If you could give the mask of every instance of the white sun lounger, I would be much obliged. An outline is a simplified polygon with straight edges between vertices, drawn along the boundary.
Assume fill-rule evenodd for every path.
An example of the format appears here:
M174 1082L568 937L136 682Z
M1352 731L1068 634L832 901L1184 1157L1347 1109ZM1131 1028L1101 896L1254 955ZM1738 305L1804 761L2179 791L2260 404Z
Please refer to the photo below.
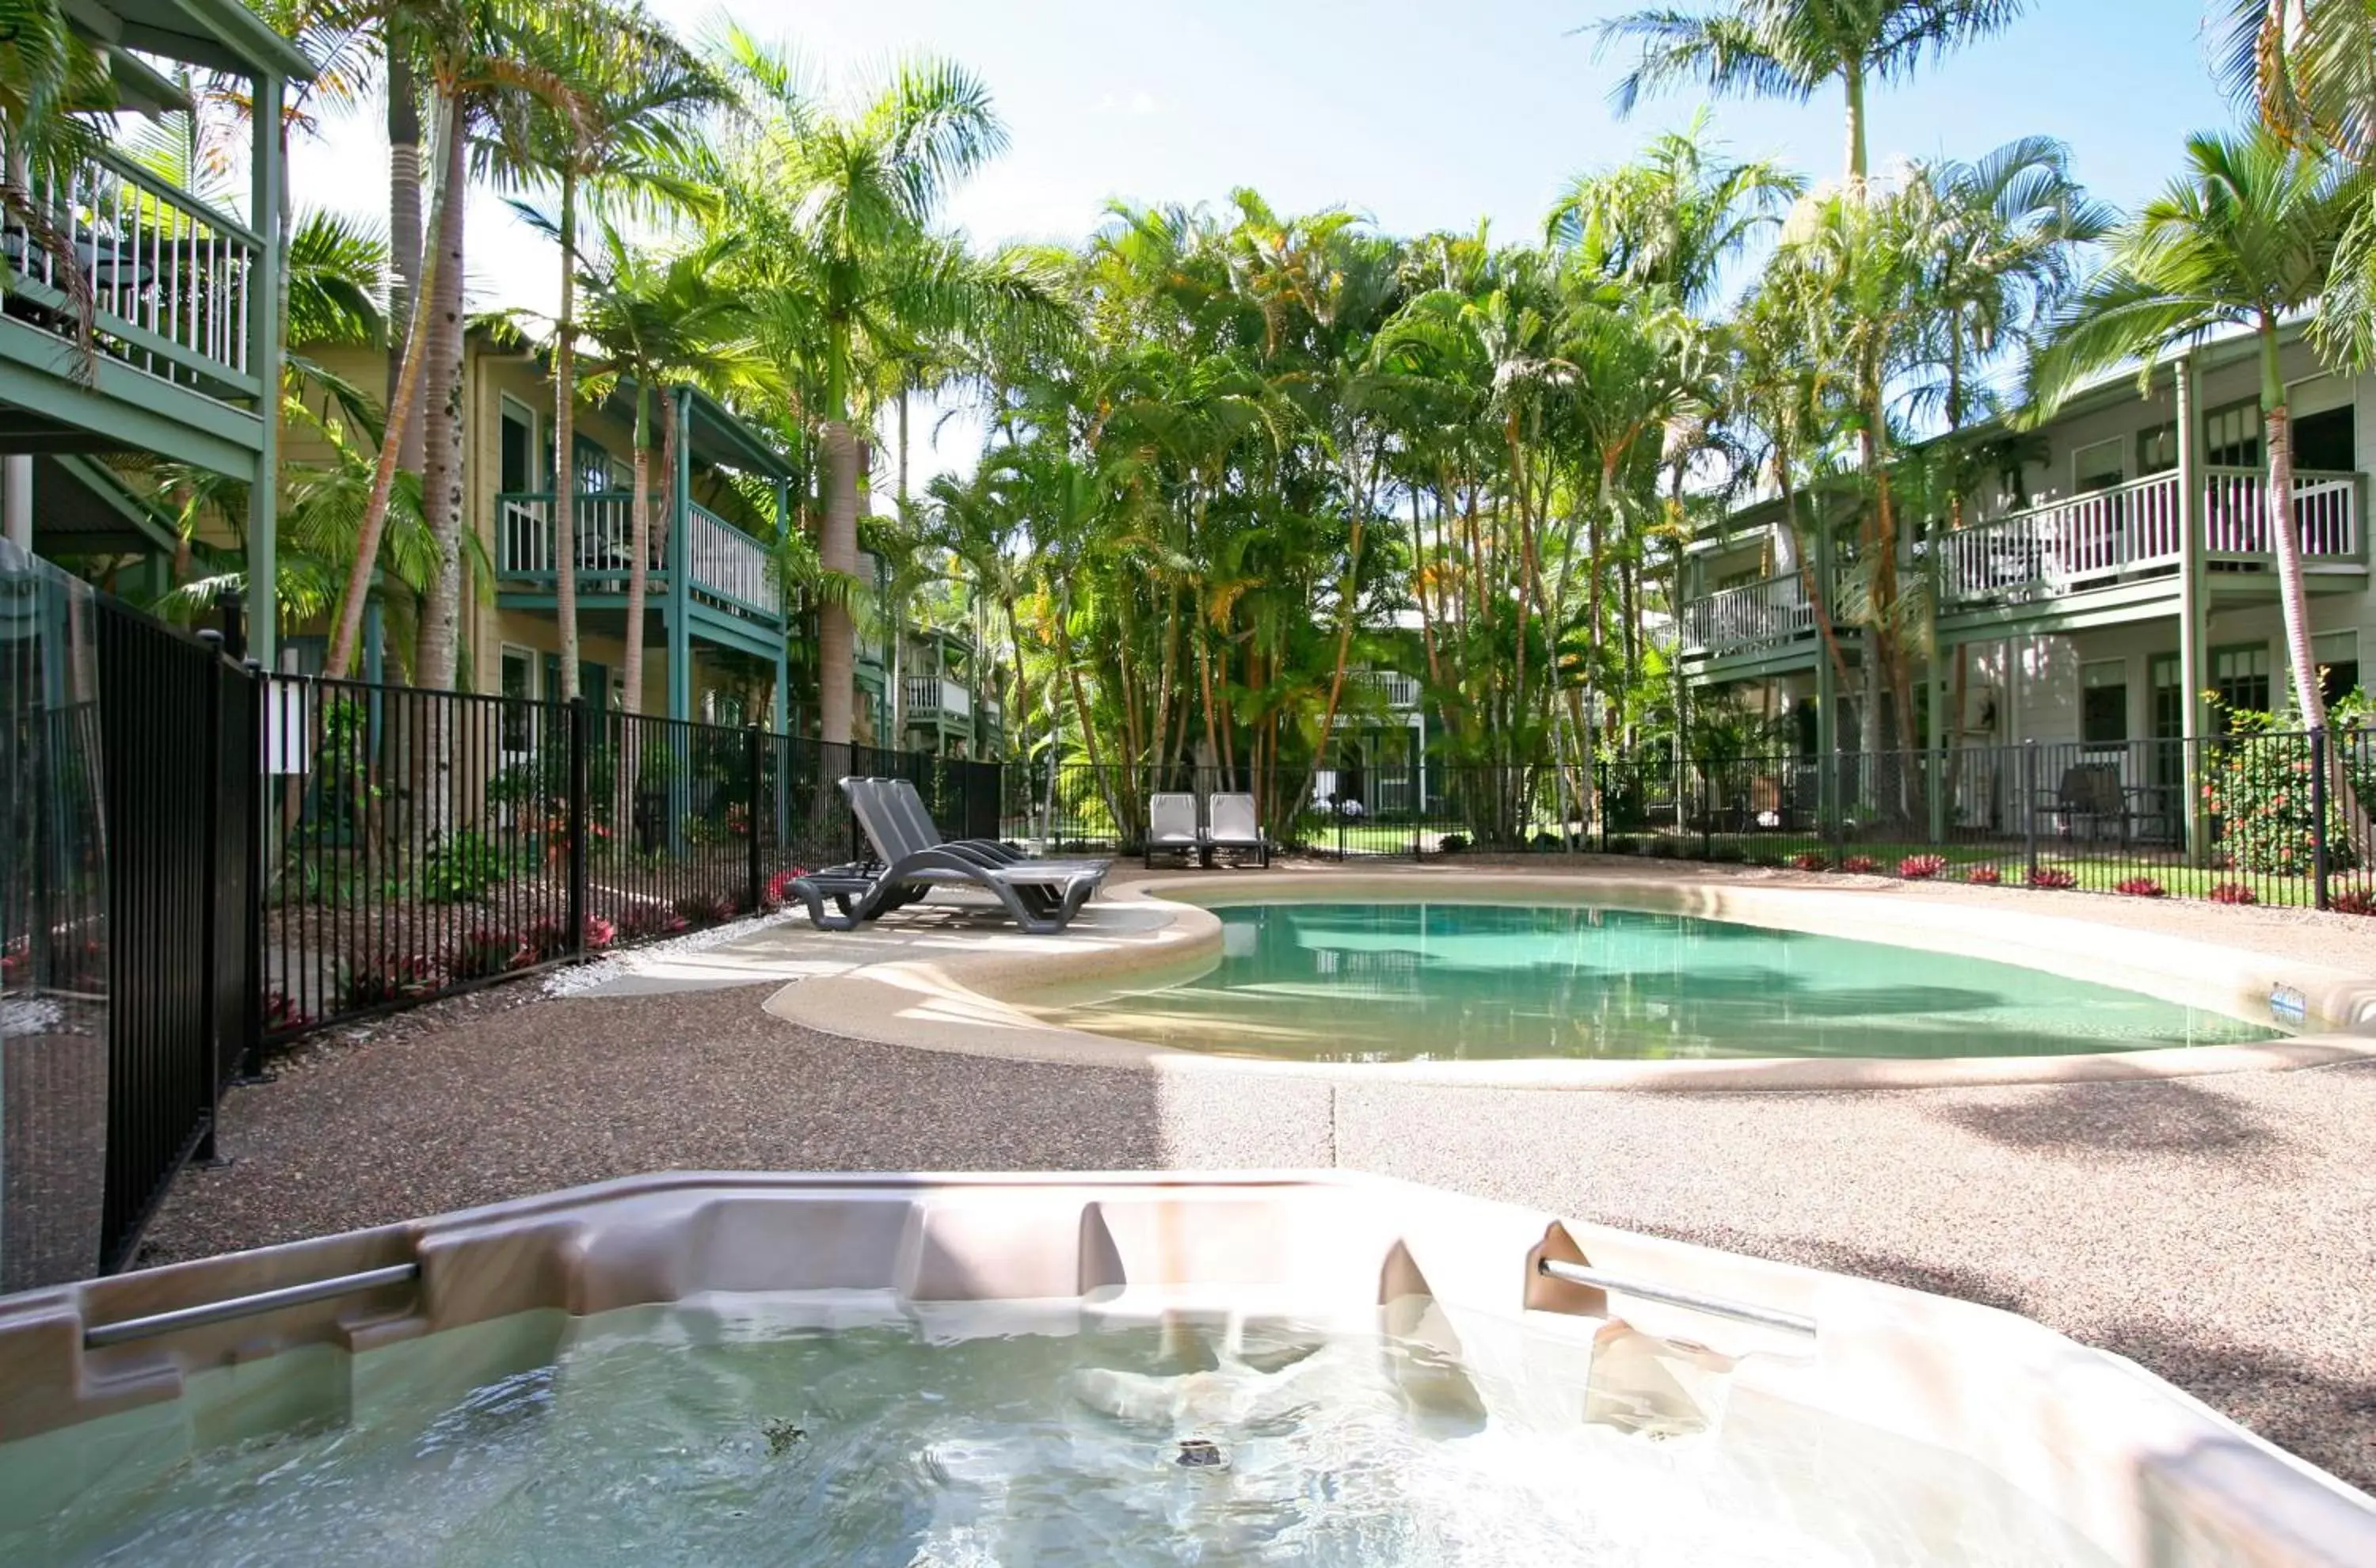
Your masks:
M1156 792L1148 798L1148 826L1144 852L1144 864L1151 870L1158 855L1177 855L1183 866L1203 852L1203 837L1197 823L1197 802L1191 792Z
M1246 792L1215 792L1209 797L1207 822L1203 843L1205 863L1210 866L1215 850L1252 851L1258 856L1258 865L1267 868L1270 859L1270 844L1259 823L1253 796Z

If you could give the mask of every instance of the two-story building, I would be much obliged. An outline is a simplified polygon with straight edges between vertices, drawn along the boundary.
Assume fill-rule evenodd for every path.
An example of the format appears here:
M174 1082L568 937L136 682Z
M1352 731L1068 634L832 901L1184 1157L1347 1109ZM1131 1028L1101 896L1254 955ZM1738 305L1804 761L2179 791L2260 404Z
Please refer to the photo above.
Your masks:
M2070 398L2051 420L2007 444L2023 460L1968 503L1963 528L1931 517L1902 558L1900 570L1929 588L1934 631L1919 745L1949 748L2057 742L2119 770L2123 787L2161 793L2170 817L2182 815L2186 742L2218 732L2221 707L2276 712L2290 703L2269 531L2256 343L2238 338L2215 340L2154 370L2142 393L2135 371L2105 378ZM1818 542L1784 524L1779 503L1767 499L1693 543L1686 560L1680 650L1697 703L1723 702L1776 719L1803 754L1856 748L1860 630L1838 626L1846 685L1823 645L1809 592L1818 572ZM2282 348L2295 443L2294 515L2303 552L2316 659L2330 699L2360 684L2361 649L2376 637L2376 598L2369 594L2362 455L2376 450L2376 377L2329 373L2296 328Z
M276 554L277 492L266 480L279 469L277 404L283 359L274 317L283 255L278 227L284 175L279 137L250 137L244 220L102 146L70 168L22 174L30 212L11 209L0 231L0 523L14 541L53 558L170 552L175 541L153 515L135 503L100 457L130 454L192 465L248 484L247 548L268 575ZM236 0L80 0L67 8L71 25L107 61L123 114L188 109L184 89L142 59L148 55L244 77L258 122L277 122L288 82L311 78L313 63ZM269 655L272 627L263 625L257 651ZM13 148L0 154L18 171L23 157Z
M600 706L624 707L627 602L634 555L634 386L600 401L581 400L573 416L575 558L558 537L553 489L553 385L541 356L475 331L466 339L463 388L466 520L493 575L493 595L471 595L462 612L468 685L481 692L550 701L562 695L558 579L568 567L576 584L581 692ZM773 544L791 524L790 467L763 436L707 393L680 386L658 393L674 402L678 439L674 472L662 472L657 449L650 457L642 712L679 719L784 723L790 700L786 659L789 626ZM386 361L376 350L329 350L314 356L357 385L381 385ZM291 637L279 666L300 673L318 669L326 637ZM292 428L286 441L292 460L321 460L320 435Z

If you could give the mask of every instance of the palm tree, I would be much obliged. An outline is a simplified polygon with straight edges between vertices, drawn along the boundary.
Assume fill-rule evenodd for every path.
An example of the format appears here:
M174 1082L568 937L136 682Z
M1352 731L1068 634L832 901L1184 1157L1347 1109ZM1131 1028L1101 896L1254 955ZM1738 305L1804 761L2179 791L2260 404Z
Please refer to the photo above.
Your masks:
M2376 9L2359 0L2327 0L2314 5L2297 0L2228 0L2228 25L2218 74L2232 94L2252 100L2264 125L2293 141L2313 139L2360 163L2376 160Z
M2367 196L2364 180L2262 127L2239 134L2199 134L2187 143L2188 170L2109 238L2109 265L2061 313L2052 338L2033 363L2030 392L2042 418L2085 375L2135 359L2146 362L2224 328L2246 328L2257 339L2267 473L2265 503L2295 697L2307 728L2324 728L2325 710L2311 649L2300 550L2291 502L2292 445L2279 350L2282 322L2318 298L2349 212Z
M737 292L717 281L732 261L739 242L729 234L664 257L637 250L607 220L600 228L599 248L581 278L587 291L585 315L578 325L595 351L583 370L590 396L626 387L636 398L631 544L624 664L626 712L640 712L645 656L645 608L650 562L664 547L652 525L651 426L655 405L660 427L663 483L672 483L678 430L671 386L691 383L719 393L755 384L765 370L749 340L752 316Z
M1614 170L1580 176L1553 207L1545 223L1548 243L1588 269L1637 287L1664 288L1683 307L1698 312L1707 305L1726 267L1805 191L1805 180L1767 160L1732 161L1717 153L1705 112L1684 131L1657 136L1634 160Z
M1846 108L1846 175L1853 183L1867 177L1866 95L1869 83L1907 80L1923 59L2002 30L2020 15L2024 0L1732 0L1717 9L1695 13L1669 8L1640 11L1602 22L1597 29L1602 49L1620 42L1639 46L1639 58L1610 95L1620 115L1630 114L1642 95L1682 82L1700 82L1717 96L1741 95L1806 101L1829 82L1840 83Z
M1006 133L980 80L954 64L926 59L905 62L854 112L839 114L818 106L802 91L790 62L735 30L725 42L731 71L765 115L735 167L731 198L738 226L750 236L751 285L775 323L769 333L783 362L805 361L814 378L814 406L805 412L820 430L825 466L825 514L819 551L825 571L846 577L856 571L860 448L853 423L870 360L900 344L963 330L988 302L961 249L933 232L949 193L1005 146ZM854 629L846 599L827 594L820 612L820 735L828 745L850 741Z
M552 525L553 530L564 697L578 696L575 437L580 203L688 209L700 206L707 194L694 167L698 156L694 136L698 117L725 99L724 83L636 3L605 0L581 16L564 15L533 36L529 52L566 89L557 98L515 95L499 110L497 138L507 150L507 176L558 192L558 221L551 228L560 253L559 310L550 342L554 395ZM640 469L636 506L644 505Z

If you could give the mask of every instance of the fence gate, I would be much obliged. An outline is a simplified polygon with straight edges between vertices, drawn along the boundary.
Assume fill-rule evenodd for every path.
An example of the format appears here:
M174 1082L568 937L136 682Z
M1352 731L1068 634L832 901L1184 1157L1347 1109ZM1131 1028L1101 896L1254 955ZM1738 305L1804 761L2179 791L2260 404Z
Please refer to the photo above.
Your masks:
M255 1027L254 856L261 806L256 787L260 700L256 675L225 657L218 639L193 637L101 595L96 600L101 751L107 855L108 1094L100 1268L104 1272L125 1267L173 1175L194 1156L209 1157L220 1087L239 1071Z

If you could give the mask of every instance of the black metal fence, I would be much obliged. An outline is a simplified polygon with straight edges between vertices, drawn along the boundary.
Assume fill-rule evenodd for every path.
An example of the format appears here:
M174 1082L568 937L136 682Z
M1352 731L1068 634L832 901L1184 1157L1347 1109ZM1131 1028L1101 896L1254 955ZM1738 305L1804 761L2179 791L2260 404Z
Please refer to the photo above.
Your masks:
M998 765L818 742L801 737L511 698L273 675L262 682L267 717L258 766L273 798L262 873L264 1032L272 1039L403 1007L559 963L661 939L781 906L787 882L802 870L865 855L836 781L852 772L912 779L942 831L953 837L996 831Z
M242 1068L258 1000L251 977L258 797L251 750L257 725L257 691L252 673L224 656L219 637L194 638L104 597L97 598L99 766L103 778L108 906L94 963L105 965L109 1039L101 1268L121 1267L174 1174L192 1157L209 1158L220 1090Z
M2368 814L2376 805L2376 729L2332 732L2255 731L2190 742L2044 742L1868 754L1686 758L1643 756L1577 767L1416 765L1311 771L1290 768L1271 784L1264 826L1279 845L1324 856L1421 858L1467 852L1596 851L1903 876L2370 912L2376 904L2376 856ZM1145 841L1153 794L1252 789L1242 771L1061 765L1009 767L1002 836L1057 851L1135 852Z

